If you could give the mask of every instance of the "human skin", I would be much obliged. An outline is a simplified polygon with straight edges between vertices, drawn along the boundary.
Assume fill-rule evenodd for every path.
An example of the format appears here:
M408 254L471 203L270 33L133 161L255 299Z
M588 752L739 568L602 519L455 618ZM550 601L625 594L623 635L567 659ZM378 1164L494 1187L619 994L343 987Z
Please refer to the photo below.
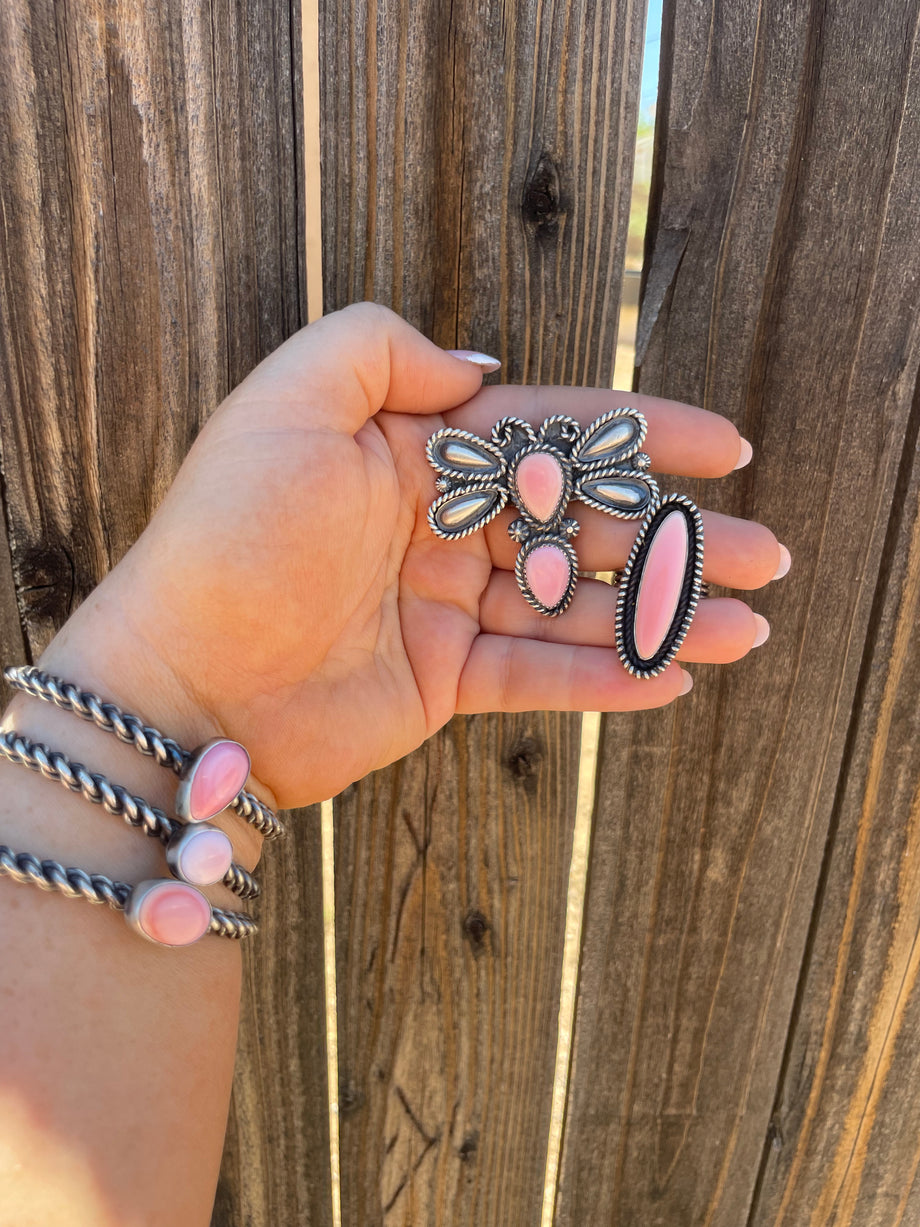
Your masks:
M585 424L615 405L636 405L648 418L652 469L709 478L730 474L743 450L736 428L718 415L636 394L580 389L481 387L481 369L441 351L384 308L362 305L329 316L295 336L258 367L210 418L145 533L51 642L39 665L130 710L189 747L219 735L242 741L253 758L251 789L271 806L297 807L334 795L349 783L413 750L457 712L548 709L614 711L666 705L681 695L686 676L678 662L652 680L630 678L611 644L610 588L583 578L564 617L544 619L523 602L512 575L516 548L505 532L510 513L459 542L435 539L425 518L436 489L423 444L444 424L487 434L495 420L510 413L538 423L551 413L570 413ZM241 958L237 943L210 937L185 950L166 950L141 941L112 911L0 882L0 921L7 938L0 1076L0 1224L195 1226L209 1221L222 1148L236 1040ZM131 882L164 875L161 847L51 783L2 762L0 843ZM21 694L10 704L2 723L88 764L169 811L176 779L102 731ZM781 546L764 526L705 513L706 580L738 589L757 589L780 570ZM760 626L743 601L703 600L680 653L680 661L730 661L746 654ZM587 570L623 566L636 528L579 505L578 559ZM230 811L217 820L233 836L238 862L254 868L261 838ZM221 886L206 891L219 906L235 907L235 897Z

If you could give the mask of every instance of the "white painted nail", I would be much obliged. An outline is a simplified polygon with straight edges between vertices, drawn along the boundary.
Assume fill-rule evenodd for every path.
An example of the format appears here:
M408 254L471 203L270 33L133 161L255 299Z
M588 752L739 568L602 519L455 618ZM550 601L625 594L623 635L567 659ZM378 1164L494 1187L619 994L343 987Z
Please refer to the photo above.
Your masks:
M777 580L785 576L791 568L792 561L790 551L783 545L779 544L780 556L780 562L777 570L772 579Z
M754 617L757 628L757 631L751 648L759 647L769 639L770 632L770 626L768 621L761 615L754 613Z
M501 362L497 359L478 351L460 350L448 350L446 352L459 359L480 367L484 374L496 372L501 366Z
M693 678L686 670L682 670L683 676L682 683L682 687L679 693L681 696L689 693L693 686Z
M745 439L741 437L741 447L738 461L734 467L734 471L740 469L746 466L752 458L753 454L753 449L751 444Z

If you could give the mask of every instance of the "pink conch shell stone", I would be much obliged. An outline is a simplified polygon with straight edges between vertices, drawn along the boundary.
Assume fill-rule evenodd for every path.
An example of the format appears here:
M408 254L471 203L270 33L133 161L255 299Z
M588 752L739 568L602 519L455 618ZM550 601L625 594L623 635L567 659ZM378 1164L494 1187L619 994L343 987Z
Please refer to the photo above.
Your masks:
M689 545L687 520L681 512L676 511L666 515L659 525L647 553L636 600L634 627L635 648L639 656L645 660L651 659L662 645L675 616L686 570Z
M189 821L198 822L207 820L219 813L233 801L242 789L250 772L250 759L244 747L230 740L222 740L207 748L193 769L189 791L188 812Z
M524 571L528 586L535 597L546 607L552 608L561 600L568 587L571 574L571 564L566 554L554 545L542 545L533 550L525 560Z
M184 946L197 941L208 931L211 919L211 910L207 899L194 887L182 883L165 880L156 885L146 893L137 910L136 919L145 934L153 940L169 946Z
M537 521L544 522L550 519L557 507L564 488L564 476L559 462L547 452L536 452L526 455L520 462L515 473L515 482L519 496L525 508Z
M215 829L199 829L190 831L182 842L178 857L178 869L184 880L195 885L208 885L221 881L232 864L232 843L223 831Z

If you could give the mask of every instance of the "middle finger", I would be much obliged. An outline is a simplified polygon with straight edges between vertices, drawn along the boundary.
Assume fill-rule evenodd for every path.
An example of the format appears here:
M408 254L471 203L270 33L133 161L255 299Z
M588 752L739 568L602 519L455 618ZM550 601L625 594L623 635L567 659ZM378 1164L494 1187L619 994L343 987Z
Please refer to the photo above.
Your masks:
M752 589L759 588L774 578L780 568L781 550L778 540L770 530L758 523L703 510L704 538L703 578L708 582L729 588ZM616 570L624 567L639 527L639 520L619 520L579 502L574 513L581 529L573 541L580 569L594 572ZM507 526L518 513L506 509L484 529L493 567L512 571L520 547L508 537Z

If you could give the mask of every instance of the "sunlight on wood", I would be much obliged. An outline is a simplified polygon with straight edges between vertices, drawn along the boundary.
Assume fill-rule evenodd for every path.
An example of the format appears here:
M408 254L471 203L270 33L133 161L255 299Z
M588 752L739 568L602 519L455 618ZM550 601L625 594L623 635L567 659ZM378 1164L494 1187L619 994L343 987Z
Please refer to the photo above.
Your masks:
M313 322L323 314L322 241L321 220L320 78L319 71L319 19L318 0L302 0L303 121L304 135L304 200L306 268L307 322Z
M329 1096L329 1124L333 1227L341 1227L341 1212L338 1113L338 1062L335 952L334 857L333 801L329 800L321 804L323 876L323 908L327 1061Z
M541 1227L552 1227L569 1075L583 912L594 803L594 791L600 723L600 713L593 712L582 715L581 753L572 854L569 876L563 965L557 1035L557 1050L541 1219Z
M587 875L595 797L595 787L601 714L593 711L582 718L580 763L567 900L566 925L557 1032L557 1047L540 1227L553 1227L568 1090ZM629 391L633 385L636 334L644 237L647 222L652 153L651 122L640 117L631 200L630 217L612 388ZM605 573L597 576L609 583L613 574Z

